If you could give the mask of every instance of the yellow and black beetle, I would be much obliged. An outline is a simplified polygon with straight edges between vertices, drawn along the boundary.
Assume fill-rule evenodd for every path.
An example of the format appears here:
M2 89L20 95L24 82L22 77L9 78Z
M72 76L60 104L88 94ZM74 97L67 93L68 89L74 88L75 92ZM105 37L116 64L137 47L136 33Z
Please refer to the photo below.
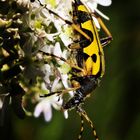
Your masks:
M71 49L75 49L76 50L76 54L74 59L76 59L77 65L75 66L74 67L71 63L70 66L71 66L73 71L72 70L73 75L71 79L72 87L71 91L72 90L74 90L74 96L61 106L63 110L68 110L74 108L75 108L81 117L81 124L82 124L80 133L78 137L79 140L81 139L83 131L83 118L84 118L89 122L92 129L93 129L93 133L96 139L97 140L99 140L92 122L89 118L86 113L82 108L81 106L84 101L88 96L98 85L105 71L105 62L103 48L106 45L112 40L112 37L110 33L96 12L92 13L89 10L81 1L82 0L74 0L72 3L72 17L73 21L72 22L64 19L57 14L51 10L47 8L47 6L40 3L40 5L45 7L51 14L53 14L61 19L71 26L72 26L75 34L78 35L78 39L75 40L74 43L69 46ZM107 37L105 38L100 39L100 37L96 26L92 18L93 15L97 18L100 25L103 29L107 35ZM63 91L59 91L57 92L51 93L46 95L45 97L50 96L54 94L59 94L63 93ZM68 63L68 61L62 58L60 58L62 60ZM59 58L59 57L52 55L53 56ZM78 87L77 85L78 82ZM67 91L66 89L65 92Z

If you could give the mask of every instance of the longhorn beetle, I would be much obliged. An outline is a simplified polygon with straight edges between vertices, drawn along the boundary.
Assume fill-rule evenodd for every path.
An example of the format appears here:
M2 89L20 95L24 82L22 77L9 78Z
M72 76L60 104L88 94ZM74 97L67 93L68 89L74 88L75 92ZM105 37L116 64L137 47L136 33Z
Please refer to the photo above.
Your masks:
M81 118L81 128L80 133L78 137L78 140L80 140L84 129L83 126L84 120L83 122L84 117L90 125L93 131L93 135L94 135L96 140L99 140L92 122L89 118L87 114L82 108L82 104L85 100L90 94L98 85L105 72L105 67L103 47L109 43L112 39L112 37L110 33L96 12L92 13L89 10L81 1L82 0L74 0L72 3L72 17L73 21L72 22L64 19L60 16L51 10L49 9L38 0L41 6L43 6L52 14L53 14L58 17L62 20L69 25L73 27L74 33L78 35L79 39L75 40L75 43L74 43L69 46L71 49L75 49L77 53L75 57L77 64L78 65L74 66L68 62L68 61L63 58L56 56L55 55L46 53L48 55L50 55L68 63L69 63L73 70L73 77L71 78L72 88L73 89L64 90L56 92L52 92L48 94L47 94L43 97L47 97L50 96L54 94L58 94L58 95L62 93L67 92L70 90L74 90L74 96L68 100L65 104L62 105L62 109L65 110L69 110L73 108L75 108ZM107 35L107 37L100 39L96 26L92 18L93 15L97 18L100 25L103 29ZM74 73L76 72L77 74ZM78 87L77 85L78 82Z

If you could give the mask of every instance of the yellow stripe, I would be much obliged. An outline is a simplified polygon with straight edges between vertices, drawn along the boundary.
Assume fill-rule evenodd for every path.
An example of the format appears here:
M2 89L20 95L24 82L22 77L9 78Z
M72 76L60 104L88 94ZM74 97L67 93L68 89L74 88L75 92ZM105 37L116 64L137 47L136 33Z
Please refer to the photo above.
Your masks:
M79 5L78 8L79 11L83 11L89 13L88 9L83 5Z
M78 32L83 35L86 39L91 40L91 38L84 32L79 28L78 27L78 26L74 24L70 25Z
M92 32L93 37L89 37L92 38L93 38L93 40L91 44L83 49L83 52L89 55L89 56L93 56L91 55L96 54L97 58L96 62L93 62L92 58L90 57L87 59L85 63L86 67L87 74L90 75L90 74L95 75L99 72L101 67L102 67L101 76L101 78L104 74L105 68L104 56L103 49L101 45L97 30L92 19L91 17L91 19L81 24L81 27L84 29L88 30ZM78 5L78 10L81 11L89 13L89 12L85 5L80 5L79 7ZM100 55L99 53L100 51Z

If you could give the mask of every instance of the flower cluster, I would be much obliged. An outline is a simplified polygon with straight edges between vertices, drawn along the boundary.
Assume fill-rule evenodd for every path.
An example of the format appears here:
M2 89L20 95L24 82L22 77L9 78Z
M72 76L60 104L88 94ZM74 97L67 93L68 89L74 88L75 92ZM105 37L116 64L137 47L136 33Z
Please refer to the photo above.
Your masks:
M10 104L16 114L21 118L22 118L26 115L33 115L37 118L43 112L46 121L50 121L52 117L52 107L60 111L63 103L63 97L55 94L49 97L45 98L39 97L52 92L60 91L62 89L66 89L71 86L68 80L70 76L69 72L71 69L68 64L61 60L61 58L68 60L70 57L70 51L68 45L72 43L72 28L65 23L65 22L49 12L47 9L40 5L39 1L37 0L33 3L29 0L8 0L10 1L5 0L0 2L0 106L3 111ZM72 9L71 4L71 0L40 0L41 4L46 5L50 9L66 19L72 21L70 13ZM92 12L96 11L99 14L107 19L109 19L97 9L97 4L105 6L109 6L112 2L109 0L83 0L88 6ZM94 18L97 28L100 28L99 24L96 18ZM34 109L28 106L30 104L34 105ZM67 112L64 112L66 119L68 116ZM56 55L58 57L54 57L50 54ZM7 10L4 9L6 5ZM74 93L70 93L71 95Z

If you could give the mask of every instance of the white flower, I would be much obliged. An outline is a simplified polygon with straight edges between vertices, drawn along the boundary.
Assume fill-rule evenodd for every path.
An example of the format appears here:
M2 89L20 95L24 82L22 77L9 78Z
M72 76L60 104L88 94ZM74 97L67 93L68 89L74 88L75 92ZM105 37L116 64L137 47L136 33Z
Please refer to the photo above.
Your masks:
M43 99L40 99L39 103L36 106L34 111L34 115L35 117L39 117L41 113L43 113L45 120L46 122L47 120L47 122L51 120L52 116L52 107L57 110L61 110L62 106L63 100L61 95L57 96L59 95L56 94L52 95ZM56 74L56 78L53 82L51 86L51 92L59 91L59 90L62 86L63 85L59 83L60 79L59 73L57 76ZM46 64L43 70L45 72L46 70L45 82L46 80L49 84L51 82L49 78L49 77L52 73L51 74L51 69L49 65L47 64ZM45 83L42 83L42 89L48 91L48 89L46 87ZM68 113L66 110L64 113L64 117L67 118L68 118Z
M52 95L52 96L45 98L40 101L35 108L34 115L35 117L39 117L40 114L43 113L45 120L46 122L47 120L47 122L51 120L52 116L52 108L53 106L56 110L60 110L62 105L62 99L56 95Z
M30 0L17 0L17 2L18 4L23 6L29 8L30 2Z
M92 3L96 5L99 4L103 6L110 6L112 2L112 0L83 0L88 3ZM95 8L98 6L94 7Z
M112 2L112 0L95 0L97 3L103 6L110 6Z
M111 0L84 0L88 2L87 3L88 6L91 10L93 13L95 11L96 12L101 16L107 20L109 20L109 17L108 17L100 11L97 9L97 5L99 4L103 6L110 6L112 2Z
M52 107L57 110L60 110L62 106L63 101L61 97L62 96L57 96L55 93L54 95L41 99L40 101L36 106L34 111L34 115L35 117L39 117L41 113L43 113L45 120L46 122L47 120L47 122L51 120L52 116ZM45 84L42 84L42 88L47 90Z

